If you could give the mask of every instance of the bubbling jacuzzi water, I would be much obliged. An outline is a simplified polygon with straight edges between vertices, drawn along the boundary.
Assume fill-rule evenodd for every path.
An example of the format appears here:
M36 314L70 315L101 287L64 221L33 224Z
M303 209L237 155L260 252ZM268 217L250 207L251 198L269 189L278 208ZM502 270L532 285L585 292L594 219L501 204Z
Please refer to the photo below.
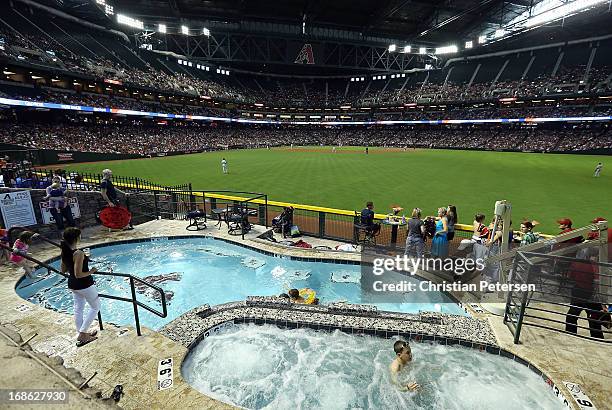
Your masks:
M414 360L399 378L403 382L415 381L422 386L420 392L401 392L390 383L389 366L394 358L393 339L388 340L370 336L348 335L339 331L331 333L302 328L289 330L269 325L258 326L242 324L233 326L230 330L206 338L191 351L182 366L183 377L200 392L226 402L252 409L445 409L477 410L504 409L561 409L565 407L541 378L526 367L507 358L463 347L411 342Z
M267 255L240 246L209 238L171 239L113 245L91 249L91 258L98 263L91 263L90 267L130 274L152 281L166 292L168 303L168 317L162 319L140 308L140 323L153 329L157 329L189 310L203 304L215 305L235 301L243 301L248 295L269 296L286 292L289 287L314 289L323 304L338 301L362 303L359 265L306 261ZM72 312L73 299L64 279L55 275L42 280L25 278L18 285L16 291L22 298L60 311ZM376 303L379 309L400 312L439 311L452 314L465 315L464 311L447 295L439 292L418 292L405 293L401 302L389 303ZM123 325L134 324L132 305L115 300L101 299L103 320ZM100 293L126 297L131 297L129 284L125 279L105 276L95 276L96 284ZM137 289L137 299L160 310L158 295L145 288ZM408 281L418 283L419 279L415 277L404 277ZM51 265L59 268L59 261ZM36 273L43 275L47 272L42 270Z

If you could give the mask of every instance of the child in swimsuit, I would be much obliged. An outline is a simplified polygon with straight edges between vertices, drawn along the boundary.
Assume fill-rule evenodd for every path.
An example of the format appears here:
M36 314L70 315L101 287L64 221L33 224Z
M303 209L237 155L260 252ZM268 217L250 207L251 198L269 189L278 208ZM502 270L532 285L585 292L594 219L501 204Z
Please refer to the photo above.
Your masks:
M14 264L24 269L26 273L27 277L31 278L32 268L28 263L27 259L24 258L24 255L27 255L28 249L32 242L32 239L38 235L33 232L29 231L25 231L20 234L18 239L15 242L13 246L13 251L10 257L10 261Z

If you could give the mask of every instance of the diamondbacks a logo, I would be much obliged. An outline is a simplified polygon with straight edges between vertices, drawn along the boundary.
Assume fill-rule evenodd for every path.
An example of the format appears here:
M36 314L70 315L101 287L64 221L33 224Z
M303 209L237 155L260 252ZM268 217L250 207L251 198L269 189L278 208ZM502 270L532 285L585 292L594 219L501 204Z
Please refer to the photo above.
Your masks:
M315 64L313 52L312 47L312 45L308 43L305 43L295 60L294 63L299 64Z

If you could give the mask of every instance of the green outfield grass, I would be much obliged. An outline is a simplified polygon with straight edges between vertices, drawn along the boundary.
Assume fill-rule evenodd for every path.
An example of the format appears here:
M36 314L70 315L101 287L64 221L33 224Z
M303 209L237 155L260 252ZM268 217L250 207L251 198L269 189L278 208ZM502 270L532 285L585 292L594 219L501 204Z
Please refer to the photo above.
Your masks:
M434 214L437 207L452 204L457 206L461 223L471 223L474 213L482 212L491 218L495 200L506 199L512 203L514 228L518 229L519 221L524 218L535 219L541 222L540 232L557 233L556 219L563 217L573 218L575 226L580 226L597 216L612 217L612 162L609 157L596 156L439 150L410 150L406 152L372 148L369 155L365 155L362 148L345 147L333 154L330 147L310 148L301 149L239 150L147 159L71 165L70 170L99 172L104 168L111 168L116 175L136 176L165 185L192 182L194 189L255 191L269 194L268 199L346 209L361 209L367 200L374 200L376 212L386 213L392 205L398 204L407 209L419 206L427 214ZM593 178L594 166L600 161L605 163L601 178ZM220 161L223 156L228 160L230 174L222 175Z

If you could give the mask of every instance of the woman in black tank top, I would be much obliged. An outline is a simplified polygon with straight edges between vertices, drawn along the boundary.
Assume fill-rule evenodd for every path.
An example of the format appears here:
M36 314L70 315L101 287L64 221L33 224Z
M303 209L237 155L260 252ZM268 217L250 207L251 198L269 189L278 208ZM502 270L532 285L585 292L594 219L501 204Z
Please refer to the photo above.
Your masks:
M61 271L69 274L68 281L68 288L72 291L74 299L74 311L76 327L79 334L77 340L77 346L80 347L96 339L95 332L88 332L89 327L97 316L100 306L98 294L92 275L98 270L94 268L90 270L88 265L89 259L80 249L77 249L77 244L80 239L81 231L77 228L69 227L64 231L61 246ZM85 303L89 304L89 309L86 316L83 315Z

